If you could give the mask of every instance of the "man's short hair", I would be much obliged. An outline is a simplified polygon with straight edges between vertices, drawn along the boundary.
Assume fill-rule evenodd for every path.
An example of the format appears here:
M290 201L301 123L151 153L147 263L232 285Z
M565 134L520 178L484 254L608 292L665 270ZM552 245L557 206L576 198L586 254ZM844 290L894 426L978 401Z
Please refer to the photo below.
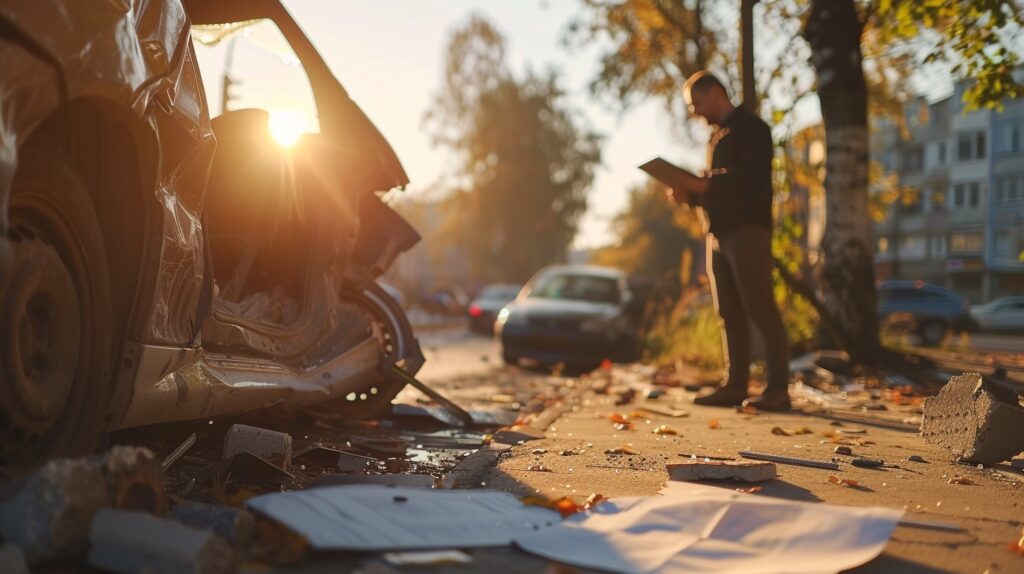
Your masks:
M696 91L701 92L706 92L713 88L721 89L724 94L728 97L728 92L720 80L707 70L701 70L690 76L685 82L683 88L685 94L691 94Z

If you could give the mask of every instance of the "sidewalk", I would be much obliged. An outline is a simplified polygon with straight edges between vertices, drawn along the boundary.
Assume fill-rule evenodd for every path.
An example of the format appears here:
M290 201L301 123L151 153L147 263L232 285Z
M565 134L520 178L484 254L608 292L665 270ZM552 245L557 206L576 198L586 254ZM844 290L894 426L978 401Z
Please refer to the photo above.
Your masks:
M740 449L840 463L838 472L778 464L778 479L764 483L762 491L751 496L775 496L795 500L859 506L881 506L906 510L905 518L961 526L963 532L898 527L882 556L855 571L860 572L920 572L943 571L970 572L1011 572L1024 570L1024 557L1008 551L1007 545L1020 539L1024 518L1024 475L1005 464L994 470L953 463L947 451L924 443L917 433L833 420L798 412L791 414L752 414L692 405L693 393L675 387L656 400L647 401L641 391L629 403L616 405L622 398L613 385L632 378L632 388L644 388L651 377L618 368L604 376L613 382L612 392L601 393L599 376L592 389L577 397L575 404L546 428L545 438L512 447L494 465L481 470L471 479L490 488L505 489L519 496L541 494L555 499L567 494L580 503L594 492L608 497L656 494L668 480L665 463L683 460L683 453L735 458ZM852 457L834 454L835 440L851 443L854 456L883 459L904 469L865 469L848 464ZM631 418L636 430L617 430L606 415L613 413L636 417L642 402L663 410L686 410L689 416L675 417L647 412L640 418ZM842 486L829 482L830 476L856 481L857 487ZM808 434L773 435L774 427ZM679 435L653 433L662 424ZM750 486L742 483L717 483L726 488ZM605 454L614 448L637 454ZM911 455L922 457L926 462L908 462ZM798 399L794 404L799 410L809 407ZM839 435L839 430L856 432Z

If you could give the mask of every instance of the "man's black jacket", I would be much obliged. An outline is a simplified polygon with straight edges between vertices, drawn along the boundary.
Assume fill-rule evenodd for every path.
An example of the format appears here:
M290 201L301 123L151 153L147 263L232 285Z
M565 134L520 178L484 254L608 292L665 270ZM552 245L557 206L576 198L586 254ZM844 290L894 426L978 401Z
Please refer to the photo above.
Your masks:
M723 237L743 225L753 225L772 229L772 168L773 146L770 128L765 122L740 106L712 133L708 147L709 162L712 173L707 192L698 196L697 201L707 212L710 224L710 232L717 237Z

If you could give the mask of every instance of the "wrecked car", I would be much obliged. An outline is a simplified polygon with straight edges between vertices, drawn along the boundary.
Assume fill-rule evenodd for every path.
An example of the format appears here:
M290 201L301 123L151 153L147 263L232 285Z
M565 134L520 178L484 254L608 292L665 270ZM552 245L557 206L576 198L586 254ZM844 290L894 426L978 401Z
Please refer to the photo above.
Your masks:
M420 236L380 199L383 193L407 185L407 176L389 144L349 96L300 27L278 0L154 0L146 2L11 0L0 5L0 339L0 465L9 468L31 467L45 457L92 450L102 432L143 425L188 420L269 408L295 409L334 400L341 412L361 417L387 406L404 384L390 366L415 374L424 360L403 311L374 280ZM308 77L320 124L319 133L306 135L289 148L273 144L268 131L268 113L258 109L231 110L211 120L191 36L192 25L225 26L259 19L277 25Z

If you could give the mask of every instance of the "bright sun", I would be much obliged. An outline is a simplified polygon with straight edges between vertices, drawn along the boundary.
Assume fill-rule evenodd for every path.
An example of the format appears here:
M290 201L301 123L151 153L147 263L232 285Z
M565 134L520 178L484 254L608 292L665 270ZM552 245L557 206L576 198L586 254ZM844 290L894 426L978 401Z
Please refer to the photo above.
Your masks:
M286 147L290 147L296 143L302 134L310 132L312 127L312 123L306 115L296 111L288 110L275 110L270 112L269 123L269 131L274 140L279 144Z

